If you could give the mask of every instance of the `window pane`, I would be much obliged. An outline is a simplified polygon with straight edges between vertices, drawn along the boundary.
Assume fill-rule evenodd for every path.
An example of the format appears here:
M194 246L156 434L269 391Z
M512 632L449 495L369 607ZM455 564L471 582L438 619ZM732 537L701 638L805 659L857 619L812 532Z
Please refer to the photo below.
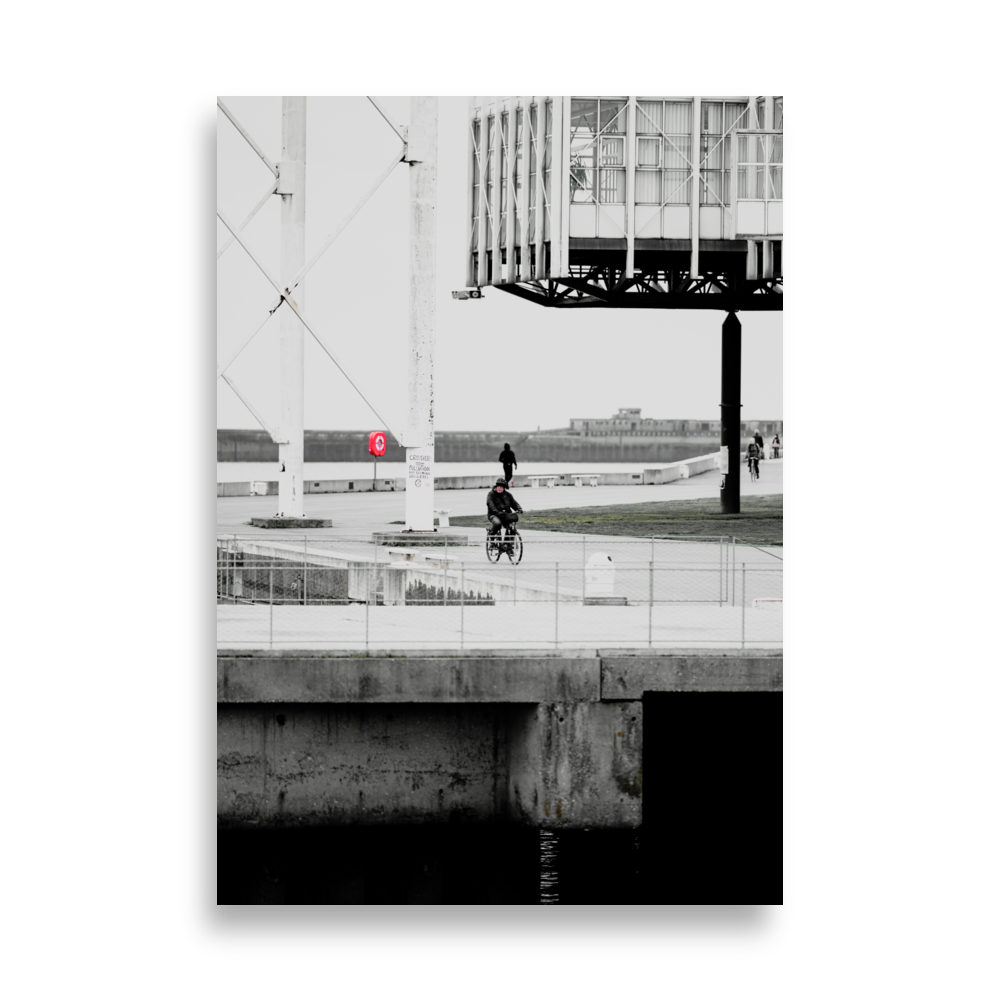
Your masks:
M783 199L782 186L782 166L773 166L769 168L770 174L770 189L768 193L768 197L774 199Z
M600 103L600 122L602 131L625 133L626 129L626 115L623 110L627 102L622 100L612 101L603 99Z
M601 136L601 166L615 166L624 165L624 138L613 137L611 138Z
M573 100L572 105L570 136L569 166L570 200L579 203L593 200L595 177L595 169L597 165L598 140L596 130L598 102L594 100Z
M739 129L744 129L749 127L748 118L746 112L747 105L743 103L727 103L725 106L725 131L731 130L734 126Z
M701 162L703 169L721 169L724 165L723 159L724 149L724 144L720 142L721 136L713 135L702 135L702 151Z
M671 136L663 142L664 166L677 168L689 167L691 156L691 142L690 135Z
M701 133L721 134L723 130L722 126L723 122L723 106L721 103L709 102L703 102L701 106Z
M761 129L765 128L765 98L760 98L756 103L756 107L757 123L755 127Z
M776 97L774 100L774 129L783 129L783 97Z
M783 163L782 151L783 141L783 136L768 137L768 144L770 148L770 153L769 162L774 163Z
M637 102L636 129L637 133L652 133L663 129L663 107L662 102Z
M638 138L638 157L637 162L639 166L653 166L658 167L660 164L660 139Z
M570 186L570 200L575 203L584 203L593 201L594 174L595 170L591 167L585 167L571 163L569 176Z
M700 200L702 204L713 205L721 204L723 195L722 176L722 171L718 170L704 171L701 176L702 180Z
M685 170L664 170L663 175L663 199L668 204L688 204L690 200L691 185L689 172Z
M605 204L623 204L625 200L625 171L616 169L601 169L600 174L601 181L600 192L600 203Z
M666 102L664 110L664 130L667 134L678 133L691 134L691 104L687 102Z
M587 131L597 134L597 116L598 102L594 100L572 100L571 105L571 116L570 127L571 131Z
M661 174L659 170L637 170L635 175L636 195L636 204L646 204L659 205L661 201Z

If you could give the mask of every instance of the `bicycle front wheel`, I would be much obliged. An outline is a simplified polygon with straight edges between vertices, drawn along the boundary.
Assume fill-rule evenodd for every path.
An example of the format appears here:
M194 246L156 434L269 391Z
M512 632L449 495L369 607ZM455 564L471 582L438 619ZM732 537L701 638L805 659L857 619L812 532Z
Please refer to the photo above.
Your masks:
M520 562L523 554L523 541L520 533L510 536L508 548L508 555L510 562L516 565Z

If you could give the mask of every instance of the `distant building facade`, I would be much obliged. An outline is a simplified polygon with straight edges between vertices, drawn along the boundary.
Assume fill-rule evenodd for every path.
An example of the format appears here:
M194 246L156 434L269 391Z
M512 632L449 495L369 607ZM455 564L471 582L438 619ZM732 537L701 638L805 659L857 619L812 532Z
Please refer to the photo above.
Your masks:
M640 408L622 408L611 418L570 418L570 432L586 438L615 437L679 437L706 435L715 436L721 433L721 420L701 421L695 420L642 418ZM741 436L749 437L757 428L768 441L776 432L783 437L783 420L762 420L758 421L742 421L741 426Z

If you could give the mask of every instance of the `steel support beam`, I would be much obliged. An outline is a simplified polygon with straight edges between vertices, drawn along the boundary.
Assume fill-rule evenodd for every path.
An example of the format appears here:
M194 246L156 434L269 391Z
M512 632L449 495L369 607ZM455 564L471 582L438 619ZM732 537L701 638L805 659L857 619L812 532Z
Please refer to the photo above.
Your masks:
M741 324L736 314L730 311L722 325L721 402L721 437L720 444L722 456L721 499L721 512L727 514L740 513L740 473L741 451L740 441L741 399Z

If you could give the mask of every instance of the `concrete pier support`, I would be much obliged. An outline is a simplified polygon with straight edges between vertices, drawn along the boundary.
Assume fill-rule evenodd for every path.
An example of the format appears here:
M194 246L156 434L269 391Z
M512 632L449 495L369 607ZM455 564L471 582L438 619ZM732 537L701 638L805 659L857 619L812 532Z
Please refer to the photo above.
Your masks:
M280 313L279 346L279 383L280 401L279 434L278 513L286 517L303 517L304 508L304 327L291 309L284 305ZM306 97L282 97L282 157L279 167L279 194L281 198L280 281L286 289L304 263L305 233ZM304 306L304 285L300 284L293 295L300 308Z
M740 513L740 466L741 458L740 435L741 391L741 324L736 314L730 312L722 324L721 401L721 438L722 466L720 490L721 513Z
M438 101L432 97L412 97L405 161L410 165L410 312L407 421L405 429L408 473L405 500L406 530L433 531L434 407L433 369L434 365L436 298L436 223Z

